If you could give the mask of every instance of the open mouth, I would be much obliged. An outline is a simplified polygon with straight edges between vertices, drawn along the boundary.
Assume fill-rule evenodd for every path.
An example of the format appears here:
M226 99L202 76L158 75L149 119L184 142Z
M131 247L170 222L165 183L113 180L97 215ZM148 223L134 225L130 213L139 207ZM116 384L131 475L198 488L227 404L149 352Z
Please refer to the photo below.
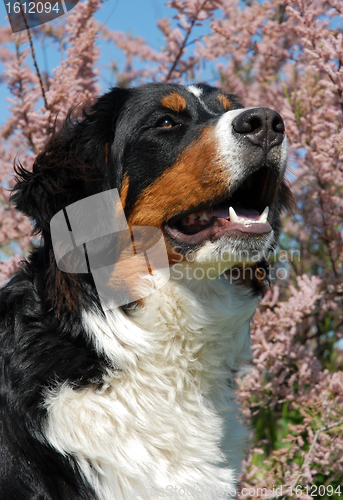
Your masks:
M174 216L165 224L165 230L176 242L193 245L200 244L207 240L214 241L224 236L248 237L249 235L256 236L272 232L272 227L268 221L269 209L275 200L278 183L278 175L268 167L262 167L246 178L227 198L218 202L204 203L185 212Z

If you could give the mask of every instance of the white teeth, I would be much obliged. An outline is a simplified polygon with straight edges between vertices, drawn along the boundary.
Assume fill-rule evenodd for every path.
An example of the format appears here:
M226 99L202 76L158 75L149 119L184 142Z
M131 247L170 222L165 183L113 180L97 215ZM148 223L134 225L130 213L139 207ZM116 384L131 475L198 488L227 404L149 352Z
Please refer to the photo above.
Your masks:
M260 216L259 218L259 222L267 222L267 220L269 212L269 208L268 205Z
M200 220L203 221L208 221L210 220L205 212L200 216Z
M235 211L232 207L229 207L229 213L230 221L233 222L238 222L238 217Z

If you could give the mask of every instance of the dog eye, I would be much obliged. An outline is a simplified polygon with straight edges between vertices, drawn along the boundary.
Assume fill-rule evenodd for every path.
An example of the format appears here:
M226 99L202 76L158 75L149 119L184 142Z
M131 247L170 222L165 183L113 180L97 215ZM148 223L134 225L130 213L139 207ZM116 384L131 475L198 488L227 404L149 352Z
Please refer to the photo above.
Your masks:
M157 124L158 127L168 129L172 128L178 124L174 122L171 118L162 118Z

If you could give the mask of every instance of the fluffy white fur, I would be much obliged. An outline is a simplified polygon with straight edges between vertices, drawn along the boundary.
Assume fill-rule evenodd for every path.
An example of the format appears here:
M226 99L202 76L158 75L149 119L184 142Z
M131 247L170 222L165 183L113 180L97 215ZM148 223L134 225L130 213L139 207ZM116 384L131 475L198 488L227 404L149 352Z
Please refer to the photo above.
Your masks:
M249 322L258 302L246 288L232 283L223 275L212 279L172 279L163 287L144 299L144 307L138 307L127 315L119 310L107 311L105 318L95 313L84 313L84 327L99 351L106 354L118 369L109 370L103 387L99 390L95 385L79 391L65 383L46 396L46 405L49 416L46 431L47 438L60 452L73 454L77 457L81 468L97 493L100 500L128 500L140 498L181 498L185 495L203 500L228 497L234 493L246 439L246 431L240 422L230 383L236 370L250 359L249 334ZM154 278L149 277L145 286L154 287Z

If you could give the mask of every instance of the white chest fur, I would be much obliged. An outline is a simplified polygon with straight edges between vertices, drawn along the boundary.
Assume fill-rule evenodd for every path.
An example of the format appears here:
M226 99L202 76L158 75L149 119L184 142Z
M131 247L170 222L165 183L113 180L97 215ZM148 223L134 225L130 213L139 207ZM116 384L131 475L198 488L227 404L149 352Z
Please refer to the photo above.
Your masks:
M199 284L192 289L181 282L170 282L145 300L145 307L135 310L129 318L119 310L107 313L106 319L94 314L85 314L84 323L88 334L98 350L106 354L120 369L108 372L101 390L91 386L83 390L76 390L65 383L47 397L48 419L46 433L48 440L62 453L69 453L76 456L84 473L93 486L100 500L128 500L140 498L180 498L185 495L203 500L225 497L233 491L245 444L246 432L237 415L237 409L229 383L233 371L250 358L249 337L249 322L258 302L242 287L231 284L221 277L206 285Z

